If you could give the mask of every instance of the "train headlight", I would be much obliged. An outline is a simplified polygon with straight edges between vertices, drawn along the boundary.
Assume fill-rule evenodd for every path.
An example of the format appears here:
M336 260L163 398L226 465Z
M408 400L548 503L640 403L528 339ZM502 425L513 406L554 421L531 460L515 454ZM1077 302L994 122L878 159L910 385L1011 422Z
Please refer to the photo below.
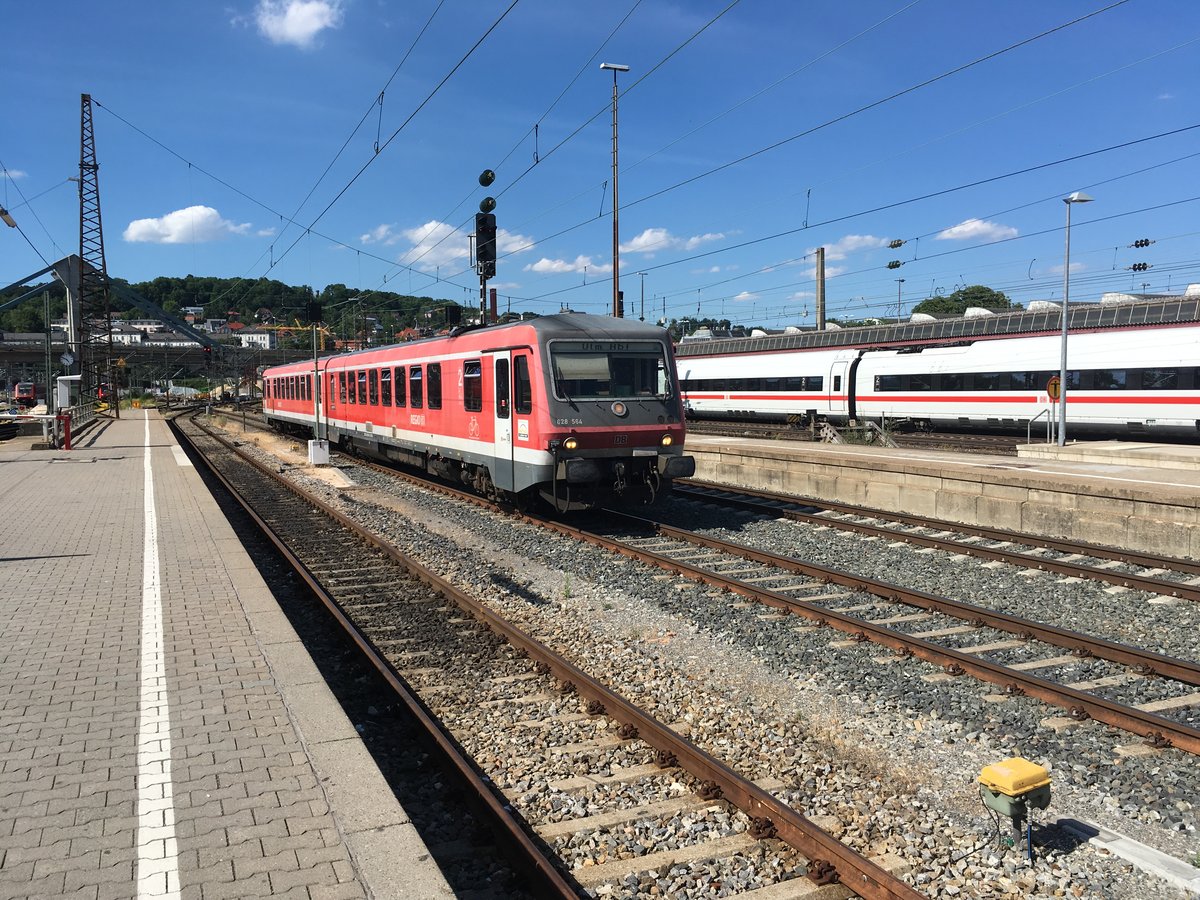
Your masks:
M569 451L574 451L578 446L578 440L574 437L567 437L563 444L564 448Z
M673 443L673 437L669 434L664 434L661 438L661 445L665 447L670 447Z
M628 411L626 404L620 401L617 401L612 404L610 408L613 414L619 417L624 417Z

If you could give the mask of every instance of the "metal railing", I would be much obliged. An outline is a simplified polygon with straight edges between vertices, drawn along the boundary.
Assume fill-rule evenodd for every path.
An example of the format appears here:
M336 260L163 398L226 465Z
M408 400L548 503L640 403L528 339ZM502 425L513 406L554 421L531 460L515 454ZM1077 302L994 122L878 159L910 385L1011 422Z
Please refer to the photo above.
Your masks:
M1052 433L1053 421L1050 408L1046 408L1039 413L1027 422L1027 444L1031 443L1032 424L1043 416L1046 416L1046 443L1053 443L1053 437Z

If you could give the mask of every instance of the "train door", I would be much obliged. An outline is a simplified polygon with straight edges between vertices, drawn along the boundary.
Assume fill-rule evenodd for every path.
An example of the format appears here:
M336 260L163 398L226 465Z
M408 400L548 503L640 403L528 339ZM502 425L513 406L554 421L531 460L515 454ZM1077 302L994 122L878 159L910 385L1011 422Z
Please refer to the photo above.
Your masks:
M493 355L494 417L494 450L495 468L492 474L496 487L502 490L512 490L514 481L513 411L512 406L512 353L508 351L498 351Z
M847 394L849 387L847 380L848 363L844 361L837 361L832 364L827 392L830 412L834 414L847 414Z

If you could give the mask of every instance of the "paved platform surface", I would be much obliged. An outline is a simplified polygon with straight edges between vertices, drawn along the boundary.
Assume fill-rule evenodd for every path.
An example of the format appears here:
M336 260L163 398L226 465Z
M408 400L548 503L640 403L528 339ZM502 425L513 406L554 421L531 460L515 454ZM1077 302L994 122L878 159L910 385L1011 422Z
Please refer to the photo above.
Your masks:
M0 565L0 898L37 897L326 898L450 896L445 881L230 527L156 411L134 411L87 434L71 453L0 447L0 510L6 531Z
M1083 444L1043 451L1044 458L1026 458L905 448L803 443L750 438L687 435L686 448L697 460L697 478L963 522L1059 537L1074 535L1095 542L1171 555L1200 558L1200 450L1172 444L1169 450L1149 450L1150 445L1133 443L1123 448L1106 441L1101 455L1085 458ZM1160 463L1169 460L1177 467L1167 468Z

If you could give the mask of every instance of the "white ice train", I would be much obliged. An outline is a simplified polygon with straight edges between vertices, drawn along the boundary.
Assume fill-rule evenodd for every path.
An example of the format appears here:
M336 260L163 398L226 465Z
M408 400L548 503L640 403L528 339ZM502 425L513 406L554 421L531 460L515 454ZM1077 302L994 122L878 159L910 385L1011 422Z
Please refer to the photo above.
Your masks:
M1044 421L1054 408L1046 386L1060 368L1061 344L1058 308L989 317L751 338L683 342L676 354L687 413L695 418L756 419L787 421L886 421L939 430L1024 430L1030 421ZM1136 437L1168 435L1200 439L1200 297L1070 310L1067 395L1068 433Z

